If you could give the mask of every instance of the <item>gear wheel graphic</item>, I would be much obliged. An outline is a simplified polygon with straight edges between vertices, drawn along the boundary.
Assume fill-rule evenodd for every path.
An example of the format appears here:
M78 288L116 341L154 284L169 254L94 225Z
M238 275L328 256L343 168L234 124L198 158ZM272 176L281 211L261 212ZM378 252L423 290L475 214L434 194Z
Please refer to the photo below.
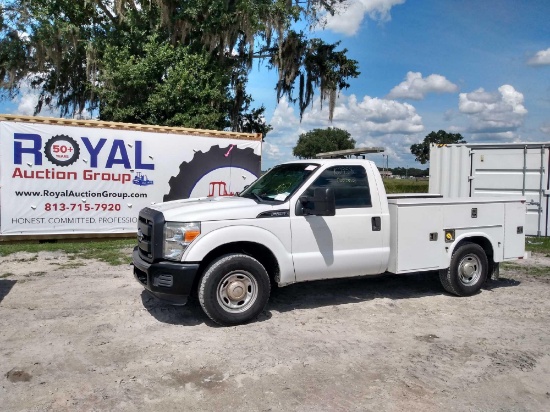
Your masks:
M216 169L228 167L240 168L248 171L256 176L260 176L260 156L256 155L252 148L240 149L236 146L222 147L218 145L212 147L206 152L195 152L193 159L189 162L184 162L179 166L180 172L176 177L172 176L169 181L170 188L170 192L164 196L163 201L166 201L189 198L192 191L196 184L203 176Z
M76 141L68 135L56 135L47 141L44 147L44 152L46 157L52 164L63 167L69 166L77 161L80 155L80 148Z

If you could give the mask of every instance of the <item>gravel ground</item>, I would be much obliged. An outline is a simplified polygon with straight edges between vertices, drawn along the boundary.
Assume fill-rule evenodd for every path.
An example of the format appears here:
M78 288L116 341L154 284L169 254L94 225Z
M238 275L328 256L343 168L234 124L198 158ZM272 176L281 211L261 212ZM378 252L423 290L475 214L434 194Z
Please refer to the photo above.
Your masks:
M252 324L227 328L215 326L193 301L186 307L169 307L151 298L133 278L130 266L109 266L101 262L72 259L61 253L17 254L0 258L0 381L0 409L4 411L283 411L550 411L550 258L539 255L502 268L500 281L490 281L480 294L462 299L444 293L434 273L331 281L293 285L275 290L264 313Z

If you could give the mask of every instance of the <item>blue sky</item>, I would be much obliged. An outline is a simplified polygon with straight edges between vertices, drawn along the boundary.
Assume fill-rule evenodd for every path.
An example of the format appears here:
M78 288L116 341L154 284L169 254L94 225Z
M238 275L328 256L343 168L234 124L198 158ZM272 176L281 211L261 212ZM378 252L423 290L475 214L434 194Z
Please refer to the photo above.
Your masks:
M385 148L390 167L425 167L414 161L409 149L410 145L421 141L430 132L442 129L448 132L461 133L468 142L487 142L550 141L550 0L348 0L338 15L328 18L325 28L315 34L328 42L341 41L341 48L348 48L348 57L358 61L361 75L350 81L351 87L340 93L332 124L328 120L327 104L322 110L317 97L300 122L298 110L283 99L277 104L274 88L277 76L275 71L268 71L265 66L252 68L248 89L257 104L266 106L266 119L274 128L267 136L263 147L262 170L293 158L292 151L300 134L316 128L338 127L349 131L359 147L381 146ZM21 95L15 102L0 104L0 113L31 114L36 103L36 95ZM373 154L369 158L382 165L382 154Z
M315 128L336 127L348 130L359 146L383 146L388 154L390 167L425 167L414 161L409 149L411 144L419 142L432 131L443 130L461 134L469 142L489 142L550 141L550 0L350 0L340 14L329 19L325 29L316 33L326 41L341 41L341 47L348 48L348 57L358 60L361 76L350 81L351 87L340 94L332 125L328 120L327 106L321 110L318 99L306 112L300 124L298 110L283 99L277 105L274 89L276 73L253 69L249 84L249 90L257 103L266 105L266 118L275 128L267 136L263 150L263 169L293 158L292 151L300 134ZM373 154L368 157L381 165L383 155Z

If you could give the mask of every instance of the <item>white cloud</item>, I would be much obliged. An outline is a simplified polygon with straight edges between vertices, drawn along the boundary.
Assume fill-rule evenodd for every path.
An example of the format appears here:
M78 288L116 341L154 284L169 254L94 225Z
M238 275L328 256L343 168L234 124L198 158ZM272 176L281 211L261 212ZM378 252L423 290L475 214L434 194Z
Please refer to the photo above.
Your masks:
M528 60L528 64L533 66L537 66L550 65L550 48L547 48L549 49L538 51L532 58Z
M436 74L432 74L423 79L421 72L408 72L404 81L392 89L388 95L388 98L423 100L427 93L454 93L458 91L458 86L449 81L443 76Z
M504 85L499 88L497 92L488 92L481 88L470 93L460 93L459 98L459 111L467 116L469 121L468 131L474 134L474 138L479 139L480 137L504 140L511 140L516 137L514 133L523 123L527 111L523 104L524 102L524 97L522 93L515 90L513 86L509 85Z
M274 128L285 127L298 127L300 123L299 119L294 113L294 108L289 103L286 97L282 97L279 102L275 110L270 123Z
M282 154L280 149L278 145L272 144L268 142L264 142L262 147L263 155L268 157L274 160L279 160L282 158Z
M412 105L391 100L375 98L365 95L360 102L355 95L346 96L342 94L336 103L332 125L328 120L327 109L321 110L318 98L311 110L304 114L302 122L306 127L311 124L320 125L327 127L333 126L345 129L354 135L381 135L393 133L400 134L407 134L416 133L423 130L422 120Z
M305 112L301 124L298 114L285 98L281 99L270 122L274 129L267 136L263 148L263 170L277 163L293 159L292 148L296 145L299 135L316 128L322 128L335 127L347 130L356 141L356 147L386 147L386 153L396 162L409 152L408 147L419 140L417 133L421 133L424 129L421 118L411 104L365 96L359 101L355 95L346 96L342 93L337 100L332 124L328 119L328 107L321 106L319 98L315 99L313 105Z
M13 101L17 106L13 114L18 115L32 116L38 103L39 95L40 92L30 86L32 79L33 78L30 76L22 82L17 96ZM51 110L49 106L43 106L39 116L46 117L59 117L58 111Z
M299 119L299 115L295 114L294 108L288 101L286 97L282 97L278 104L269 123L274 128L267 135L265 141L262 146L262 170L266 170L276 164L293 159L292 149L296 144L299 135L307 130L302 127Z
M16 100L18 105L16 110L14 114L19 115L33 116L34 114L35 108L38 104L39 94L37 91L30 89L22 87L20 90L20 96ZM36 115L42 117L60 117L60 111L52 106L43 105L40 112ZM87 111L84 111L82 114L83 118L87 118L90 117Z
M338 9L334 16L327 14L324 17L324 27L337 33L341 33L349 36L356 34L365 16L368 15L371 19L385 22L391 20L390 12L392 7L404 3L406 0L346 0Z
M550 123L545 123L541 125L540 130L542 133L550 135Z
M32 116L34 113L35 107L38 101L38 95L29 93L22 95L19 99L18 106L15 114L22 115Z
M34 115L35 107L37 106L40 94L38 90L33 89L30 85L30 79L28 79L21 85L18 96L14 99L14 103L18 106L12 114L19 115L32 116ZM60 109L55 109L55 99L51 101L51 105L43 105L37 116L44 117L53 117L57 118L60 117ZM80 116L75 116L75 118L88 119L93 118L93 114L86 109L84 109Z

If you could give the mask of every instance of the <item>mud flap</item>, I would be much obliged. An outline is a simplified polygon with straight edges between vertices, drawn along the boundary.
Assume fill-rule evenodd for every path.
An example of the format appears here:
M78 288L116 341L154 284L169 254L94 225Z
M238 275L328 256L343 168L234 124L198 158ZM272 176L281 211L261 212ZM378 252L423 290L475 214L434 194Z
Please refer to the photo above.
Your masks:
M492 266L492 270L490 274L490 279L495 281L499 280L500 273L499 270L499 263L497 262L493 262Z

